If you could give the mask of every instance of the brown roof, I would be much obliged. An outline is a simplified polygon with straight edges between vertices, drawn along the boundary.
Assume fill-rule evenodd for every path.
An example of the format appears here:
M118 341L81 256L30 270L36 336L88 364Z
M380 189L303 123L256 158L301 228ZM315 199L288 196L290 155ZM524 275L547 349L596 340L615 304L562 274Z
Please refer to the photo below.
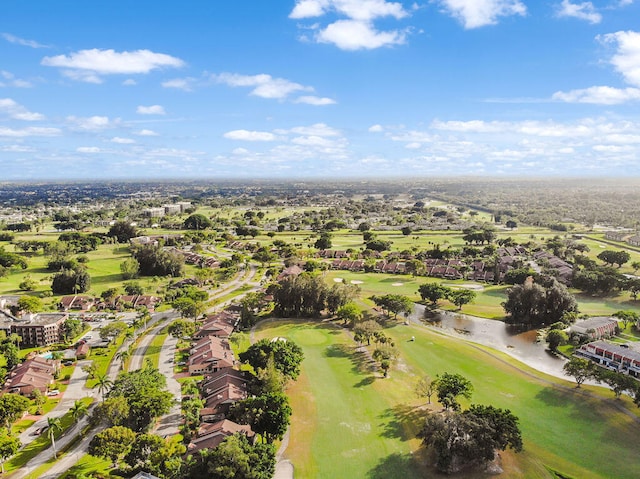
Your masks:
M188 446L188 450L192 452L207 448L211 449L216 447L223 442L225 438L236 433L242 433L252 439L255 435L250 426L246 425L241 425L229 420L225 419L211 424L205 423L199 428L197 435Z

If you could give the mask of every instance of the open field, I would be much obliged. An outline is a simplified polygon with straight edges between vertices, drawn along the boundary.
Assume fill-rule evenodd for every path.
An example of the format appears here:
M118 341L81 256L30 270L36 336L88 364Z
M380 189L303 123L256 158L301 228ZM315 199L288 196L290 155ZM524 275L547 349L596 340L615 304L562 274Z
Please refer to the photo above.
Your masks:
M418 378L426 373L432 377L442 372L457 372L470 379L475 388L472 402L510 409L519 417L526 449L522 454L502 453L506 478L551 478L545 465L570 477L590 479L610 478L613 470L616 478L637 478L640 462L634 448L640 438L637 409L628 399L615 401L612 393L601 388L581 388L592 393L595 397L585 396L569 382L534 373L527 367L518 368L511 365L514 360L416 326L397 326L387 330L400 350L400 359L387 379L369 369L367 359L355 351L355 344L343 330L327 324L288 321L263 323L259 337L285 336L303 347L305 358L301 379L289 389L294 411L291 443L285 455L293 462L297 477L405 478L440 477L425 466L415 434L419 428L425 400L414 399L413 388ZM474 479L487 476L482 474L461 474L454 477ZM630 416L621 412L618 405L629 408ZM411 336L416 336L416 342L408 341Z

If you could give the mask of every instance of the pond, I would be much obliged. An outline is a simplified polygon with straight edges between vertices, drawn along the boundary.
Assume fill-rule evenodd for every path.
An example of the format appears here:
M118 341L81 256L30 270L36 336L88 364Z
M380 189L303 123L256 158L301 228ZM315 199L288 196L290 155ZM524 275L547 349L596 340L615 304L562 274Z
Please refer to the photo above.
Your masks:
M556 356L548 351L544 340L538 341L538 330L525 330L521 328L508 325L500 321L476 317L458 313L444 311L432 312L422 305L416 304L413 312L408 319L457 337L484 345L508 354L535 369L554 376L566 378L562 371L565 360Z

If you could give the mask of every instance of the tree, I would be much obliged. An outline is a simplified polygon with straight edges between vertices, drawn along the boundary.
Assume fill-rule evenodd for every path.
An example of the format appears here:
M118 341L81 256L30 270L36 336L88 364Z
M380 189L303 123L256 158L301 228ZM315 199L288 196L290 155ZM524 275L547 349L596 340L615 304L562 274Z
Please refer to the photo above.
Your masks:
M134 245L131 247L132 255L139 264L140 269L139 274L143 276L167 276L178 277L183 275L185 259L183 255L178 252L166 250L159 245L147 244L149 245Z
M119 426L124 424L129 416L130 412L130 408L127 399L122 396L113 396L105 399L104 401L97 405L94 411L93 418L94 422L100 422L105 421L110 426Z
M448 298L453 304L457 306L458 310L461 310L463 305L470 303L474 301L476 297L476 293L474 291L465 289L457 290L449 292Z
M518 227L517 222L516 222L512 220L508 220L505 224L506 227L512 230Z
M622 250L615 251L613 250L607 250L600 252L596 257L609 265L617 264L619 269L623 265L630 260L630 253L626 251Z
M322 250L331 248L332 246L332 235L326 232L322 233L318 239L314 244L315 248Z
M11 431L11 425L29 409L30 401L26 398L18 394L6 393L1 395L0 396L0 421L5 427L10 434Z
M457 472L471 465L483 465L494 459L496 450L503 450L511 448L518 452L522 450L522 436L518 425L519 419L509 411L487 406L472 405L469 410L462 412L430 413L425 420L425 424L419 434L425 445L433 448L436 454L436 466L440 471L448 473Z
M187 479L194 479L206 478L211 479L271 479L275 471L275 447L271 444L259 444L251 445L245 435L240 433L227 437L217 448L200 450L188 467Z
M18 301L18 306L20 310L29 313L35 313L39 311L42 311L43 307L42 302L39 297L26 295L20 297Z
M99 332L101 339L106 340L110 340L119 336L128 328L127 324L122 321L117 321L105 325L101 327Z
M357 305L352 302L350 302L339 307L336 313L337 318L341 320L346 324L353 324L359 321L362 317L362 313Z
M584 381L590 378L593 378L595 372L593 363L586 359L573 356L563 367L563 370L566 375L574 377L577 385L578 389Z
M139 232L135 226L128 222L122 221L118 221L113 225L111 226L106 236L115 237L118 243L128 243L130 239L139 236Z
M58 273L53 276L51 288L53 293L58 295L67 294L76 294L85 292L89 290L91 285L91 278L85 267L79 267L75 270L65 270Z
M105 400L105 396L108 391L113 384L113 382L106 374L98 377L97 379L96 386L98 387L98 391L101 395L103 401Z
M4 464L6 460L17 453L21 445L19 438L13 436L5 431L0 432L0 470L3 475L4 473Z
M460 374L443 373L442 375L436 376L436 391L439 401L445 408L447 410L451 409L455 411L460 411L460 405L456 399L460 396L470 399L473 389L471 382Z
M551 329L546 336L546 340L548 344L551 351L557 351L558 347L567 343L569 339L567 333L562 330L556 329Z
M618 311L611 316L615 317L619 319L623 322L624 329L628 329L627 328L629 324L637 324L640 319L640 315L634 311L628 310L621 310L623 311Z
M437 381L432 380L430 376L423 376L418 382L415 389L416 395L420 398L424 397L428 398L428 403L431 404L431 398L436 391L437 387Z
M245 351L238 356L241 362L250 364L256 370L266 368L270 357L273 357L275 368L279 370L285 377L295 380L298 376L300 372L300 365L304 357L302 350L298 345L291 341L283 338L275 338L271 340L263 339L253 344Z
M121 426L113 426L95 435L89 445L89 454L111 460L114 468L117 467L118 459L127 453L136 438L136 434L131 429Z
M213 222L209 218L202 214L193 214L186 218L183 225L184 229L190 230L194 230L198 231L213 227Z
M176 477L172 472L179 468L182 462L181 457L186 451L185 446L178 441L176 437L166 439L154 434L138 434L133 442L129 451L124 458L124 462L128 465L135 471L145 471L161 477Z
M194 323L196 322L199 316L203 314L206 310L206 305L203 301L194 300L188 297L182 297L175 300L172 305L176 310L180 312L183 317L188 317L193 318Z
M413 309L414 305L412 300L407 296L395 294L387 294L382 296L372 296L371 298L374 303L382 309L394 314L395 319L399 313L410 313Z
M637 380L627 374L621 373L614 371L602 369L603 370L598 370L597 377L598 380L603 382L609 386L614 393L616 398L620 398L625 391L633 392L638 386Z
M501 304L508 315L505 321L511 324L525 324L531 326L538 326L544 324L550 324L561 320L567 312L577 311L577 302L564 286L559 283L554 279L548 289L536 283L530 277L521 285L515 285L507 290L507 301Z
M232 407L230 414L233 419L242 424L249 424L254 431L262 436L265 442L271 443L275 440L281 440L290 423L291 409L287 396L282 393L266 393L262 395L251 397L236 402Z
M194 323L189 321L179 319L174 321L170 324L168 328L168 332L174 337L179 339L188 338L192 337L196 331L196 327Z
M31 398L36 407L36 412L39 416L43 414L43 407L47 401L47 397L37 388L32 391Z
M51 443L54 454L54 458L58 459L57 458L57 454L55 442L55 438L56 434L60 434L62 430L61 421L59 417L47 417L47 423L48 427L47 432L47 436Z
M140 266L137 260L133 258L128 258L120 264L120 269L123 280L128 280L137 278L140 270Z
M368 320L361 322L357 323L354 327L354 340L360 344L366 342L369 346L372 340L375 336L382 328L378 322L374 320Z
M440 283L427 283L420 286L419 287L418 291L423 301L430 301L434 308L439 300L447 298L450 292L451 292L451 288L446 287Z
M88 409L87 404L80 400L75 400L74 404L69 410L73 419L75 424L78 424L80 419L88 413Z
M82 367L82 371L86 372L88 376L88 379L94 379L97 372L97 366L92 362L83 366Z

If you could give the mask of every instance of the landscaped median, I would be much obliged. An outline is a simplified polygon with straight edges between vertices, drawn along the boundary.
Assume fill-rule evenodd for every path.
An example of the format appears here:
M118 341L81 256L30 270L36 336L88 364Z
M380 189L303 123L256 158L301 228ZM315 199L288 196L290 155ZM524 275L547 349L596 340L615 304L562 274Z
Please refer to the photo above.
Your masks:
M462 405L487 404L511 410L520 419L525 451L519 454L508 451L501 453L506 478L551 478L550 469L574 478L607 479L615 469L617 478L636 479L640 464L635 448L640 438L638 410L629 399L615 400L611 392L603 388L585 386L576 391L574 383L541 374L506 355L434 332L420 326L399 324L384 330L394 341L400 353L399 361L392 367L389 378L383 378L381 372L371 370L348 333L332 324L296 321L263 322L255 337L288 337L303 348L305 356L301 377L287 392L291 399L293 410L290 443L285 455L293 464L298 477L332 478L337 477L397 478L440 477L426 464L417 435L427 408L426 401L417 398L414 389L419 378L425 375L432 377L445 372L458 373L469 379L474 387L473 398ZM469 473L464 478L486 477Z

